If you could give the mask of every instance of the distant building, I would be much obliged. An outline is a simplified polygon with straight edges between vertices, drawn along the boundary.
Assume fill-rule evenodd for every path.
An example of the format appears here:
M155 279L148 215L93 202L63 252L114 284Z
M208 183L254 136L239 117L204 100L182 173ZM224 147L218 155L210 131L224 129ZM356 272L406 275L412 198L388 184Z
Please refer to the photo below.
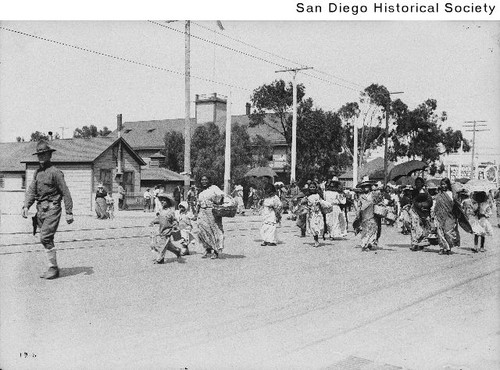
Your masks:
M184 134L184 119L167 119L162 120L123 122L121 133L134 150L138 153L148 165L142 169L144 170L150 167L153 156L157 155L159 151L165 148L164 137L167 132L175 131ZM256 127L250 127L249 122L250 106L247 102L245 115L235 115L231 117L231 121L232 125L238 124L246 127L251 138L259 135L271 142L273 150L272 158L270 158L270 166L279 176L279 180L283 180L288 181L288 176L285 172L287 161L288 146L283 136L273 129L265 125L260 125ZM226 115L227 97L215 94L207 95L196 95L195 104L195 118L191 119L192 135L196 126L210 122L214 122L224 133L226 122ZM278 129L280 128L269 119L267 121ZM116 130L112 135L117 135ZM158 178L159 182L163 179Z
M119 182L122 182L129 196L133 197L140 190L141 168L145 163L123 138L98 137L87 139L63 139L50 141L50 146L56 150L53 154L52 161L58 168L62 170L73 198L75 214L86 214L92 212L94 208L94 198L98 183L102 182L109 193L116 194ZM2 213L19 213L23 202L26 188L31 184L34 172L39 166L37 156L31 155L35 152L36 142L16 142L14 143L0 143L0 178L4 178L0 185L0 204Z

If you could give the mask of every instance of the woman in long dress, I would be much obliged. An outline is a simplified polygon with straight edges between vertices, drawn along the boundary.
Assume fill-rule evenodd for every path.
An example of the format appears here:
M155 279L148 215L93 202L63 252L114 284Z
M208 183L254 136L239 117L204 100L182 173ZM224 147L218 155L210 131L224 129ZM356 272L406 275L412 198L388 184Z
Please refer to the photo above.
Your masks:
M424 187L425 183L422 177L417 177L415 181L415 188L412 195L412 206L410 210L411 222L411 245L410 249L413 251L423 250L425 246L429 244L427 238L431 230L431 224L430 220L431 216L431 210L433 202L431 197L425 189Z
M437 235L440 248L439 254L450 254L453 247L458 247L460 244L460 237L459 235L457 219L454 213L454 198L450 181L448 178L444 178L440 181L439 192L435 198L435 203L433 207L435 224L437 231Z
M363 251L371 250L377 248L378 244L377 239L378 241L377 234L378 228L374 212L374 203L372 189L375 181L365 180L358 184L357 187L361 188L362 192L358 198L357 217L355 224L359 224L361 230L360 235L360 242L362 250Z
M95 209L97 216L98 219L105 219L109 218L109 213L108 215L107 208L106 199L107 193L102 183L99 183L97 189L95 199Z
M319 247L319 236L323 235L324 229L324 225L323 214L321 210L320 202L321 198L318 192L318 185L313 181L309 186L308 190L310 195L306 198L308 211L306 225L307 233L313 236L314 240L314 247Z
M345 204L346 200L345 196L341 193L339 188L340 182L332 180L327 184L324 196L325 196L325 200L331 204L333 209L332 212L326 214L327 233L328 233L331 239L338 238L345 236L342 229L341 218L343 215L343 213L340 206Z
M264 197L262 210L261 215L262 213L263 222L260 231L261 236L263 240L262 246L276 246L277 240L277 226L281 221L281 217L282 203L279 197L277 196L275 187L271 184L265 184Z
M199 232L198 237L201 244L204 248L205 252L202 258L208 258L211 254L211 259L217 259L224 247L224 233L222 221L222 217L215 216L213 213L213 209L214 205L223 203L224 193L218 186L210 184L210 179L206 176L202 176L200 181L201 185L201 191L198 196L198 224Z

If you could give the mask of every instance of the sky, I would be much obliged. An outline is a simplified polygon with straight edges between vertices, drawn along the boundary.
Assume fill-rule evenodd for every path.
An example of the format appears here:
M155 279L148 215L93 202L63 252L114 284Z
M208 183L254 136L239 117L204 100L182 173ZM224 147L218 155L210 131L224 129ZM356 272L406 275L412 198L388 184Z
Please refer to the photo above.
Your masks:
M232 114L243 114L253 90L280 78L291 82L292 73L275 71L302 66L313 67L297 74L297 81L305 85L307 97L311 97L318 108L335 111L346 103L359 100L360 91L373 83L384 85L391 91L402 91L401 99L412 109L429 98L437 99L438 111L446 111L448 116L445 126L463 130L464 121L485 120L489 131L477 133L476 142L487 152L498 148L500 134L500 21L223 21L223 32L214 21L191 21L191 113L194 117L194 95L216 93L231 96ZM0 21L0 141L15 141L18 135L28 140L32 131L52 131L69 138L75 128L91 124L112 129L116 128L116 114L122 114L124 122L184 117L184 21L173 22L140 20L134 21Z

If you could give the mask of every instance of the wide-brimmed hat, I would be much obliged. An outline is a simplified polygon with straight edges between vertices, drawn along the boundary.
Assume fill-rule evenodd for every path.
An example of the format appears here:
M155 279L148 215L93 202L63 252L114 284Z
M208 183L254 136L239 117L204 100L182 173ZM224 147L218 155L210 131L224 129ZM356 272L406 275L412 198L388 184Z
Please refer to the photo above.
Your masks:
M187 210L188 208L188 203L186 201L182 201L179 203L179 207L182 207Z
M364 176L362 179L362 181L355 186L358 188L367 187L367 186L371 187L377 183L373 180L369 180L369 178L368 176Z
M175 200L172 195L169 194L165 192L164 192L157 194L157 198L162 199L167 199L173 204L175 204Z
M46 141L45 141L42 140L38 142L36 146L36 152L31 155L37 155L42 154L48 152L52 152L56 151L56 150L50 147Z

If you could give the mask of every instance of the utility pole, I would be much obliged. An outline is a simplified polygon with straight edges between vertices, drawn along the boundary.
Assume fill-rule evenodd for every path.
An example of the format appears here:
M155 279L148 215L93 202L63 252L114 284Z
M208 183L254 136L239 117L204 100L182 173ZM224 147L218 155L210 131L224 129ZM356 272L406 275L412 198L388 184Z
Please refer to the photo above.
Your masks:
M295 68L275 71L275 73L282 72L292 72L293 80L292 85L293 83L293 110L292 133L292 137L291 160L291 170L290 185L296 180L296 141L297 119L297 93L296 76L299 70L305 70L314 68L312 67L302 67L300 68Z
M185 23L185 123L184 136L185 140L184 161L184 196L186 196L190 186L191 172L191 132L190 109L190 22L188 19Z
M385 131L385 139L384 158L384 188L387 184L388 180L388 148L389 126L389 113L391 100L389 98L389 100L385 108L386 112L385 113L386 118ZM399 94L403 94L405 92L389 92L389 95Z
M226 110L226 118L225 141L225 159L224 180L224 193L228 195L230 194L230 177L231 155L231 91L227 97Z
M471 169L470 173L470 177L471 179L475 177L475 144L476 132L483 131L489 131L489 129L477 129L477 127L486 127L487 125L482 123L486 122L488 121L480 120L476 120L472 121L465 121L465 125L463 125L464 127L473 128L470 130L464 130L469 132L473 132L472 147ZM479 124L476 123L481 123Z

